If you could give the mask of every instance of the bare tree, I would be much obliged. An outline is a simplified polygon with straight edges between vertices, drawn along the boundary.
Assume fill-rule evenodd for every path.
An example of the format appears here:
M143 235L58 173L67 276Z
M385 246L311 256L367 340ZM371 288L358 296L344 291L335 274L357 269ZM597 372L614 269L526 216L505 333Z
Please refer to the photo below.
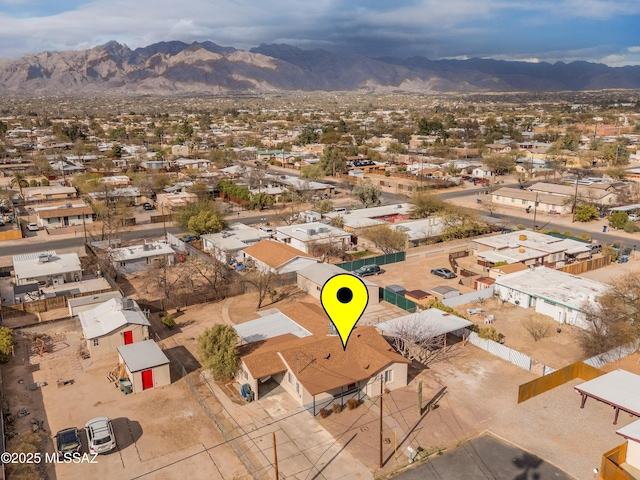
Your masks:
M552 326L549 321L545 321L544 319L536 317L530 317L523 320L522 323L523 327L528 331L534 340L536 342L540 340L549 336L552 330Z
M385 332L385 334L391 337L392 344L399 353L410 360L418 362L425 365L434 360L436 356L446 353L444 349L445 344L443 335L436 334L435 328L431 325L421 321L416 317L412 316L408 316L403 319L398 319L391 323Z
M258 292L258 303L257 308L261 308L261 307L268 294L274 296L273 292L274 290L273 285L277 274L270 272L264 272L254 269L253 271L247 274L243 280L247 283L255 287Z
M394 253L399 251L403 251L407 249L408 236L405 232L395 229L394 229L387 225L377 225L368 228L362 229L360 235L364 237L372 243L385 254Z

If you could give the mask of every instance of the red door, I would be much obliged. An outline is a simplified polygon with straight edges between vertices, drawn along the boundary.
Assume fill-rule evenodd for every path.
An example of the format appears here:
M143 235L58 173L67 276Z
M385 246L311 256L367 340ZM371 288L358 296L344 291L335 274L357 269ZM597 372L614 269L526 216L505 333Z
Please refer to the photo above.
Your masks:
M153 388L154 384L153 383L153 373L152 369L150 369L142 371L142 384L143 390Z
M125 331L124 334L124 344L127 345L133 343L133 335L132 331Z

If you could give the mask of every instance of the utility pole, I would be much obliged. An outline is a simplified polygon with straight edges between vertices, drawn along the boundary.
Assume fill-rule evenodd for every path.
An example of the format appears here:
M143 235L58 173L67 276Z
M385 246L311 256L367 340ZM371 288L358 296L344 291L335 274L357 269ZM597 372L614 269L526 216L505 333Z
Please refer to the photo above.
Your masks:
M168 240L166 225L166 219L164 207L164 203L162 203L161 206L162 213L163 223L164 234L165 240Z
M536 224L537 209L538 203L538 197L539 193L537 191L536 194L534 205L533 227L533 231L537 231Z
M576 172L575 187L574 200L573 204L572 223L575 223L575 216L577 204L578 184L579 177L578 172Z
M274 479L279 480L279 474L278 463L277 452L276 437L276 433L272 432L273 443L274 455L275 478Z
M379 436L380 436L379 441L379 467L383 469L383 386L384 382L383 381L384 377L381 374L380 383L380 412L379 425L380 429Z

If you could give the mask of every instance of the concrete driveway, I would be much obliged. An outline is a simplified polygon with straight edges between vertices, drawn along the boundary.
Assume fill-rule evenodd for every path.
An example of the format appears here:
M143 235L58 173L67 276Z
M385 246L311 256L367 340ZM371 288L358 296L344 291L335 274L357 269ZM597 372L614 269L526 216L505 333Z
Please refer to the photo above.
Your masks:
M396 480L456 480L479 479L506 480L571 480L572 478L561 470L530 453L489 435L486 435L472 440L441 456L436 456L431 460L405 472L395 477Z

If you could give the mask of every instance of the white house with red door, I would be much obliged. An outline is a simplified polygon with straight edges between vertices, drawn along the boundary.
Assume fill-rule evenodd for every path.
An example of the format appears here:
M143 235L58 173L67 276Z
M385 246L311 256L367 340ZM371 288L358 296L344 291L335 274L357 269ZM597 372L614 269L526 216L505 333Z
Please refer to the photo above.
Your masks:
M140 342L134 343L117 347L120 364L124 364L126 374L132 385L132 392L137 393L171 384L170 371L170 360L152 339Z
M78 313L88 351L92 357L99 357L107 355L114 355L117 347L144 341L149 338L149 329L150 323L145 314L134 300L130 298L112 298L94 308Z

